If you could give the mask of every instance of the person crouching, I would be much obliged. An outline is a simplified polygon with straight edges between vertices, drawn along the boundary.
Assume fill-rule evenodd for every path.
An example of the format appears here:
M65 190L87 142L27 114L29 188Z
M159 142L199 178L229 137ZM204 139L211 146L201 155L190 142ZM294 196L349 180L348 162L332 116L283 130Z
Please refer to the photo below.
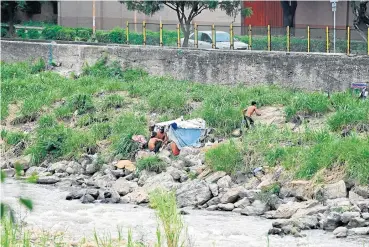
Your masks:
M150 151L152 151L156 153L159 152L159 151L162 146L163 142L164 141L156 137L157 135L157 133L156 132L152 132L150 139L148 143L148 147Z

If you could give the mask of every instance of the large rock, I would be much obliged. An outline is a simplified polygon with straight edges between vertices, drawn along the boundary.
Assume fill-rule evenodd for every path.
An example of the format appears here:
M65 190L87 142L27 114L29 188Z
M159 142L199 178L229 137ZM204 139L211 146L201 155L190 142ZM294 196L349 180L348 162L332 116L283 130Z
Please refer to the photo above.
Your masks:
M120 194L118 195L124 196L127 194L132 192L138 187L137 183L129 181L128 181L124 178L120 178L114 182L113 186L112 186L114 190L115 190Z
M366 220L369 220L369 213L362 213L362 218Z
M234 205L235 204L229 203L225 204L218 204L218 208L221 210L226 211L231 211L235 208Z
M369 235L369 227L360 227L358 228L349 229L348 231L348 236L355 235Z
M360 213L358 212L344 212L343 214L342 212L341 219L342 223L346 224L350 222L351 219L358 217L360 217Z
M144 188L136 188L133 192L126 195L122 198L123 203L124 202L138 204L145 203L149 202L149 198L148 194Z
M99 177L95 179L94 184L95 187L100 188L107 188L111 187L114 182L116 179L116 177L114 175L110 174L106 175L104 175Z
M301 217L311 215L316 215L320 213L323 213L328 210L328 206L318 205L317 206L309 208L298 209L294 215L291 217Z
M360 218L360 215L359 217L351 218L347 226L349 228L355 228L368 226L366 224L366 221L362 218Z
M244 188L240 186L241 187L237 187L229 189L222 195L220 199L221 203L233 203L237 201L245 191L245 189Z
M172 176L174 180L180 182L184 182L188 179L188 175L182 170L176 169L178 168L172 167L171 166L167 168L167 173L168 173Z
M330 212L327 216L320 221L320 223L321 227L325 230L329 230L333 231L335 229L339 226L340 226L341 219L341 215L339 213L335 212Z
M262 190L245 190L244 192L244 196L242 196L248 198L251 203L255 201L258 195L261 191Z
M231 177L227 175L228 176L225 176L221 178L217 181L217 185L218 185L220 189L230 188L232 185L232 181Z
M347 198L338 198L336 199L329 199L326 201L326 205L329 207L333 208L346 207L350 207L351 205L350 200Z
M124 176L124 171L120 169L116 169L118 170L110 170L111 173L117 178L125 177Z
M348 233L348 229L345 227L337 227L333 232L334 235L338 238L343 238L347 237Z
M326 195L327 199L344 198L345 198L347 194L346 185L344 181L342 180L339 181L339 182L332 184L328 184L324 186L324 195Z
M17 157L15 158L10 160L10 166L13 168L15 168L15 165L18 164L22 166L23 170L27 170L31 165L32 157L31 155L25 155L27 156Z
M286 204L284 204L280 205L276 211L275 216L278 219L287 219L291 217L293 215L300 209L306 209L314 207L318 205L319 204L318 201L314 200L308 200L310 201L305 201L300 203L298 202L289 202Z
M226 175L226 172L222 171L219 171L215 172L211 174L207 177L205 179L206 182L209 183L215 183L220 179Z
M120 169L123 169L132 173L133 172L136 170L136 166L129 160L120 160L115 166Z
M209 200L212 196L212 194L207 183L205 181L199 180L194 180L184 183L183 182L179 188L178 188L176 192L178 205L179 207L183 207L195 205L199 205L203 204Z
M350 192L349 190L349 200L353 202L358 201L364 200L364 198L355 192L351 190Z
M246 206L241 212L242 215L252 216L256 216L264 214L265 212L269 210L269 208L267 204L258 200L255 200L252 204L251 206Z
M217 197L219 193L218 186L218 185L214 183L210 183L212 184L209 184L209 187L212 193L212 195L216 197L216 195Z
M61 173L66 172L67 166L67 161L59 161L61 162L57 162L49 165L48 170L49 171L53 173Z
M279 219L273 222L272 225L273 227L278 228L282 228L286 226L290 225L299 229L304 230L315 229L318 227L319 221L318 223L318 218L315 216L306 216L299 218L283 219Z
M151 172L146 170L144 170L140 172L139 177L138 184L139 186L143 186L149 178L156 175L156 173L155 172Z
M60 178L59 178L55 176L47 176L43 177L39 177L37 180L37 183L42 184L54 184L60 181Z
M66 200L80 199L82 196L86 194L86 190L84 189L80 190L78 190L70 192L66 197Z
M237 208L241 208L242 209L246 207L251 205L251 204L248 198L244 198L240 200L235 203L234 202L234 206Z
M2 169L1 171L5 173L6 175L6 177L13 177L15 174L15 169L11 168L6 168L8 169Z
M80 198L81 202L85 204L86 203L90 203L94 202L95 198L94 200L94 197L89 194L86 194L84 195Z
M206 204L209 206L218 205L220 202L220 198L218 197L213 197L213 198L209 200Z
M292 181L283 185L280 191L280 196L283 197L295 197L301 200L307 200L312 199L313 195L313 193L310 187L311 187L311 182L303 180L295 180L297 181Z
M164 173L157 174L148 178L145 183L143 187L144 188L148 191L151 191L157 188L163 188L169 190L175 189L179 184L175 182L173 178L169 173L163 172Z
M97 172L97 170L98 172L100 168L98 164L92 163L90 164L86 164L85 169L85 173L89 175L91 175Z
M369 210L369 199L365 199L365 200L355 202L355 204L360 208L358 209L362 210L360 211L365 213L369 211L368 208Z
M47 172L47 169L43 167L39 167L34 166L30 167L26 172L25 174L28 178L29 177L33 175L39 175L44 173Z
M351 190L354 192L365 199L369 198L369 186L356 186Z
M69 162L67 166L66 171L69 174L82 174L84 171L83 167L82 166L82 165L77 162L73 161Z

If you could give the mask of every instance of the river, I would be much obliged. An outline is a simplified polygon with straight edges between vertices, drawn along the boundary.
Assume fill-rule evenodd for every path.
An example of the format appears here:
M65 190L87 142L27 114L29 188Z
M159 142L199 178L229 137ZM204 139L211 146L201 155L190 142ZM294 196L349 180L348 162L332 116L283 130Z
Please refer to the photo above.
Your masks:
M78 200L72 201L65 200L66 192L55 187L21 183L15 180L7 179L6 183L1 185L1 198L3 202L11 203L18 213L30 226L53 231L65 231L68 237L76 240L85 236L91 238L95 229L100 234L109 233L113 236L117 236L117 226L121 227L125 236L131 227L134 239L139 240L150 241L154 239L157 225L155 212L147 207L125 204L81 204ZM257 217L248 217L233 213L219 212L212 212L204 210L186 210L189 214L183 216L186 224L191 241L196 247L206 247L210 246L219 247L266 247L268 240L266 234L273 221ZM363 247L365 238L351 237L344 239L337 239L330 233L319 230L304 231L307 236L302 238L269 236L269 247L303 247L307 246L312 247ZM34 210L30 213L26 213L17 202L17 198L22 195L33 200Z

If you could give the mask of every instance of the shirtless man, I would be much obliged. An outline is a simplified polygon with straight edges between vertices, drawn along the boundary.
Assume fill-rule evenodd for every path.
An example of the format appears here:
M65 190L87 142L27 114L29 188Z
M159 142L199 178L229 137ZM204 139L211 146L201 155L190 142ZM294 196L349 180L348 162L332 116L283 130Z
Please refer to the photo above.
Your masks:
M242 111L243 113L244 119L246 123L246 128L249 128L249 123L247 122L250 122L250 126L253 126L254 122L254 120L250 117L254 114L252 113L256 113L257 116L259 116L261 115L257 109L255 101L252 101L250 106Z
M166 145L168 141L168 137L166 133L164 131L165 127L164 129L164 126L161 126L158 133L156 134L156 138L157 138L163 141L163 145Z
M160 139L156 137L157 135L157 133L156 132L152 132L151 137L148 143L148 146L149 150L154 152L157 153L161 147L163 143L163 140Z

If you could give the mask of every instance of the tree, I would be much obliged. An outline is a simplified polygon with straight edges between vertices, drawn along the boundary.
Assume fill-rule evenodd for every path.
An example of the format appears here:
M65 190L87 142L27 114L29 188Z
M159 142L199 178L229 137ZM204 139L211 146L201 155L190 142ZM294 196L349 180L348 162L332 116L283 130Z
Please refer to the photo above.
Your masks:
M2 23L5 19L8 23L9 29L9 33L12 37L14 34L14 19L16 11L19 10L26 12L28 14L32 14L34 13L34 9L38 7L37 6L46 1L29 1L19 0L17 1L1 1Z
M251 13L252 15L252 11L242 11L242 1L150 1L135 0L131 1L119 1L126 5L128 10L132 10L137 11L143 13L147 15L152 15L160 11L163 6L167 7L171 10L176 12L182 31L184 35L184 39L183 46L186 47L188 46L188 41L191 30L191 23L195 17L201 14L204 10L208 10L213 11L218 8L226 12L227 15L232 16L236 16L240 12L248 14Z
M369 2L369 1L351 1L351 6L354 16L353 24L355 28L363 38L364 40L368 41L367 39L367 35L365 35L365 32L367 32L369 25L369 9L367 6Z
M292 28L294 27L294 22L295 14L297 6L297 1L281 1L281 4L283 12L283 23L284 27L286 27L288 26Z

